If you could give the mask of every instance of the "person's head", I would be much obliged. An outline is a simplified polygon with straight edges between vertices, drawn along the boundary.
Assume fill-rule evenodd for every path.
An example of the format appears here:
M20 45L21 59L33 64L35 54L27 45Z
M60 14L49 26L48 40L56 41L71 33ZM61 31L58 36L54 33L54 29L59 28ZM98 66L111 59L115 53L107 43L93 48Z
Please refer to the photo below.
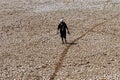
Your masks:
M63 22L63 19L60 19L60 22Z

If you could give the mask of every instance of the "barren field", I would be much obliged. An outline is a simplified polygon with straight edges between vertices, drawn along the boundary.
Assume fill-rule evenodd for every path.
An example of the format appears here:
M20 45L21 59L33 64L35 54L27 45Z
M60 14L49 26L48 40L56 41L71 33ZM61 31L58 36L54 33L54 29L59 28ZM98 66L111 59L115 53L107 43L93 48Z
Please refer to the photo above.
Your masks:
M120 80L120 0L0 0L0 80ZM62 17L67 24L71 34L67 36L68 44L62 44L59 34L56 34L59 21Z

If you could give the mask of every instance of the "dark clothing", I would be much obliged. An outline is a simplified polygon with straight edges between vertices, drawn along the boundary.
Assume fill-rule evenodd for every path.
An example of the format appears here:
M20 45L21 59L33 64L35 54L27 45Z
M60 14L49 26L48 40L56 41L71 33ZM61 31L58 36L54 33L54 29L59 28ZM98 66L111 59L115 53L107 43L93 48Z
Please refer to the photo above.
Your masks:
M60 31L61 37L66 38L66 29L68 29L66 23L65 22L61 22L58 26L58 31L60 28Z

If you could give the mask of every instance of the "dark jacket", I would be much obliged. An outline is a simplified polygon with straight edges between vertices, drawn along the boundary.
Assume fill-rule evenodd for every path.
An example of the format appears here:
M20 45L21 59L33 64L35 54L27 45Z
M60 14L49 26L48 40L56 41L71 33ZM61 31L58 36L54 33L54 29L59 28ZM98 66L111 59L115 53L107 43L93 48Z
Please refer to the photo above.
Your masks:
M61 22L58 26L58 31L60 28L60 33L61 37L67 38L66 37L66 31L67 29L69 33L69 31L68 28L65 22Z
M66 28L68 31L68 28L65 22L61 22L58 26L58 31L60 28L60 33L66 33Z

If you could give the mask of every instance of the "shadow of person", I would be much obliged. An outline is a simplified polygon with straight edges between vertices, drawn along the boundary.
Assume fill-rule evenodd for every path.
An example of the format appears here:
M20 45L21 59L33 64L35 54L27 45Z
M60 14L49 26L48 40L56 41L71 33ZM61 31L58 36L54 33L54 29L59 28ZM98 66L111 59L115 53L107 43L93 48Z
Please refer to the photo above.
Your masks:
M65 43L71 45L76 45L78 43L70 42Z

